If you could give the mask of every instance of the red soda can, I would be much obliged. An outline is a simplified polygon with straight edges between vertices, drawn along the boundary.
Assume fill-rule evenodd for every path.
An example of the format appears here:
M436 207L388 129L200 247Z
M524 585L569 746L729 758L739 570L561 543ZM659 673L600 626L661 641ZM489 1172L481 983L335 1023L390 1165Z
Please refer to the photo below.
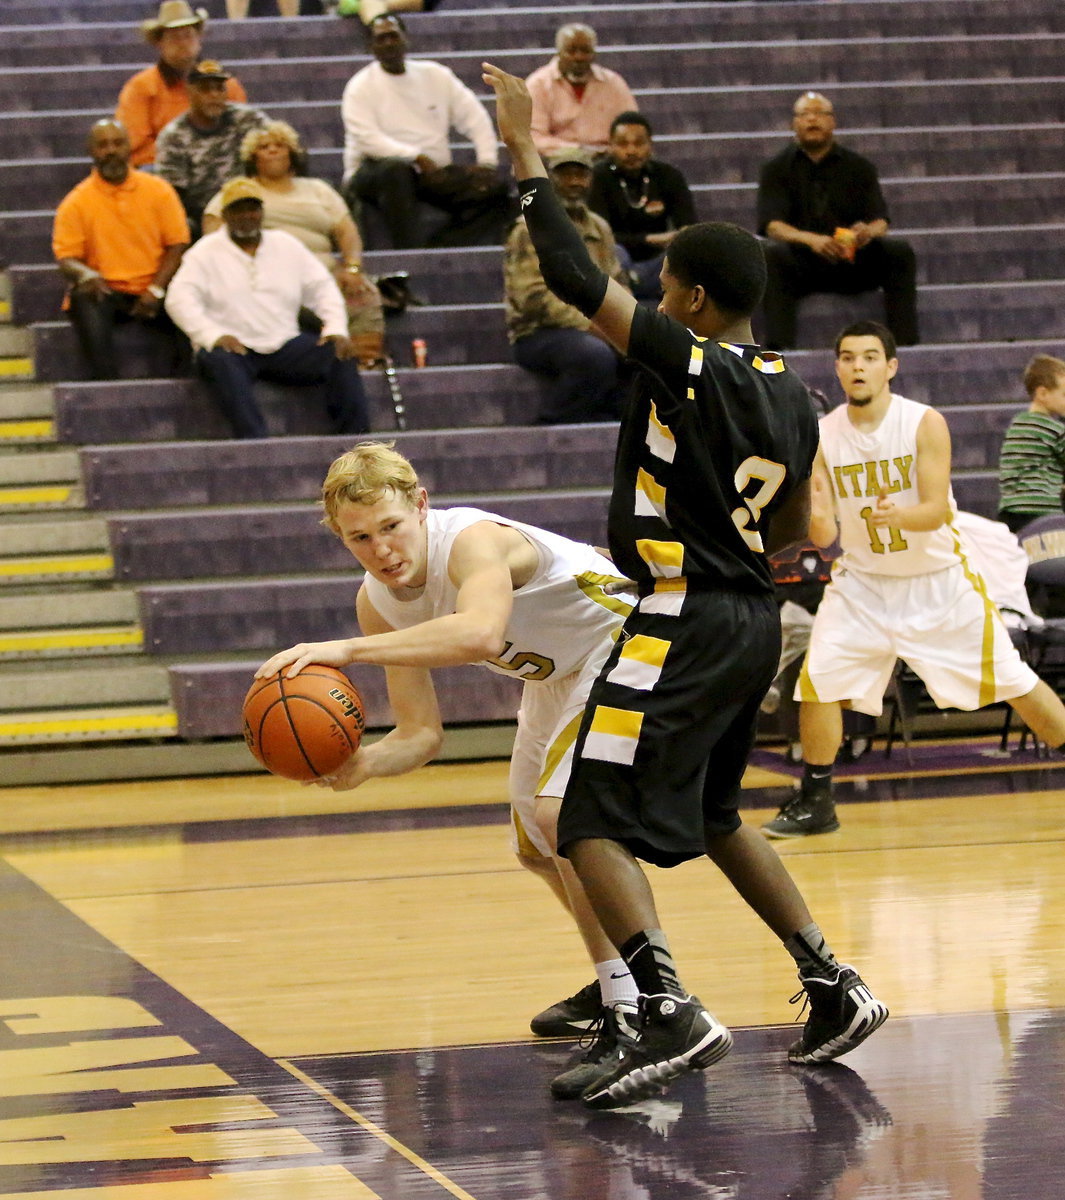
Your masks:
M424 368L427 364L427 346L425 340L420 338L414 338L411 343L411 353L413 366L416 368Z

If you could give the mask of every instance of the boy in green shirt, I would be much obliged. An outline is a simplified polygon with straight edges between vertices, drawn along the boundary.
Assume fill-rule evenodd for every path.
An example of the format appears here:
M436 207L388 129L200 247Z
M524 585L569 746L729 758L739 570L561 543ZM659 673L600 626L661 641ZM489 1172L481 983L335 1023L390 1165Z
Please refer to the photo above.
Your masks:
M1065 360L1038 353L1028 363L1022 378L1031 402L1028 410L1015 416L1008 429L1001 449L999 469L1000 499L999 519L1015 533L1035 518L1063 510L1063 487L1065 483Z

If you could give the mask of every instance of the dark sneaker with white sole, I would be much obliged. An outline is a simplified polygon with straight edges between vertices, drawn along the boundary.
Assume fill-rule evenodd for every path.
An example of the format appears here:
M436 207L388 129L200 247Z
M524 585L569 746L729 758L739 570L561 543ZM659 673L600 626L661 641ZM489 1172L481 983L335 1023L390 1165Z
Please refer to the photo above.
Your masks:
M621 1046L621 1052L613 1066L582 1093L582 1099L587 1106L597 1109L613 1108L629 1105L660 1093L677 1077L691 1071L704 1069L723 1058L731 1050L733 1040L730 1031L705 1010L697 998L660 994L640 997L637 1022L638 1035L635 1040L625 1039Z
M533 1018L530 1024L531 1032L540 1037L576 1037L588 1031L599 1020L603 1006L599 981L593 981L574 995L551 1006Z
M840 827L831 791L826 789L813 791L800 791L782 806L777 816L761 827L763 834L772 839L794 838L837 831Z
M837 964L826 971L799 972L802 990L792 997L792 1003L809 1003L809 1012L801 1038L789 1048L788 1057L791 1062L808 1064L832 1061L855 1048L883 1024L889 1014L887 1006L877 999L854 969L846 964Z
M627 1044L635 1039L636 1033L632 1023L636 1017L636 1009L632 1007L602 1007L599 1022L594 1026L595 1036L590 1046L571 1067L556 1077L550 1084L551 1093L557 1099L576 1099L603 1074L607 1073L620 1058Z

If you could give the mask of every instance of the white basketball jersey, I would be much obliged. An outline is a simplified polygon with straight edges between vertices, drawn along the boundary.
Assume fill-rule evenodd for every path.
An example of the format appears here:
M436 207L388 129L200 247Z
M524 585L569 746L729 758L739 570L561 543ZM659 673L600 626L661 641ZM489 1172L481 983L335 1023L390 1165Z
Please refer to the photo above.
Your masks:
M518 529L538 552L539 566L532 578L514 593L513 607L506 631L506 646L500 657L479 664L525 682L540 682L571 674L615 637L636 598L627 594L607 595L606 586L624 582L614 565L592 547L531 526L473 508L436 509L427 513L427 582L422 594L412 599L403 599L367 573L363 585L374 608L392 628L406 628L455 612L457 591L448 574L448 561L457 534L483 520Z
M911 576L940 570L962 561L958 534L950 522L933 531L921 532L875 527L871 521L880 488L885 485L898 507L910 507L919 503L917 476L917 428L929 407L893 393L885 417L874 432L859 431L851 422L846 403L819 419L821 446L831 477L843 553L835 569L849 568L882 575ZM948 493L952 519L956 508L952 492Z

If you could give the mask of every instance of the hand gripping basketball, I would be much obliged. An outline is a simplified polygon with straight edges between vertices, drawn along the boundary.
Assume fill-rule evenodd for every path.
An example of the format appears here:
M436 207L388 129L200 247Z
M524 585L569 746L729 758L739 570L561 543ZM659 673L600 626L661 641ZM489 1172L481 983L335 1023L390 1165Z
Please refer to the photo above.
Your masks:
M339 669L319 664L310 664L290 679L280 672L255 680L245 698L243 708L243 729L246 742L253 755L272 773L285 778L305 782L331 775L346 763L359 747L365 724L364 708L358 691Z

